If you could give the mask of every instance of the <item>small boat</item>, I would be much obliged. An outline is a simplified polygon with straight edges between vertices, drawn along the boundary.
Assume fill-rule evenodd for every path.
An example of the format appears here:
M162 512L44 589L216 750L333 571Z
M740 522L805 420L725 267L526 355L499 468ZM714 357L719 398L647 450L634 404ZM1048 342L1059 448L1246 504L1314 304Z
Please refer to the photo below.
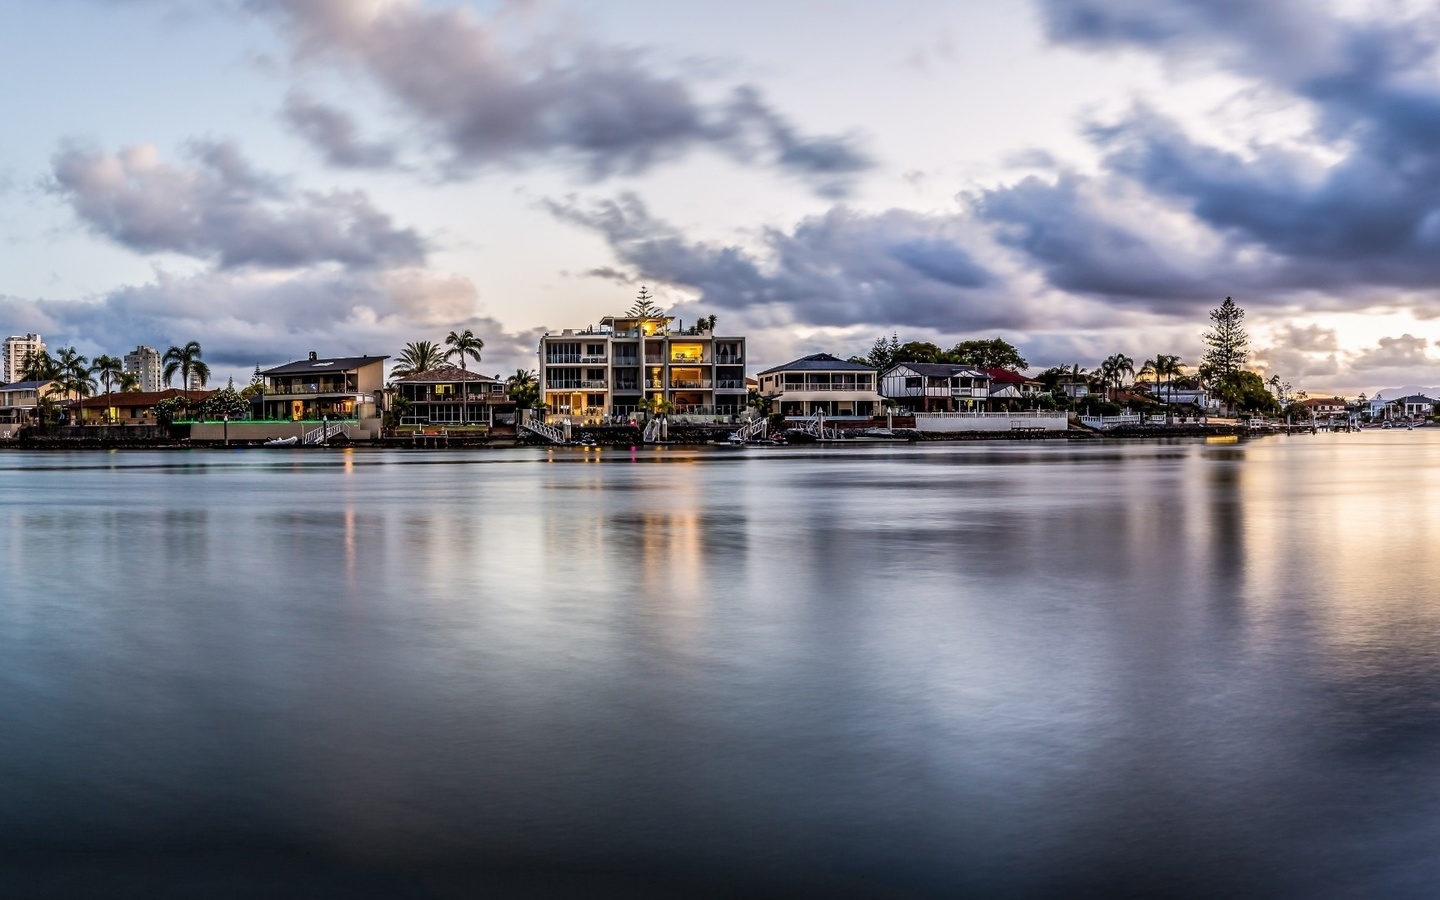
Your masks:
M293 436L278 438L274 438L265 442L262 446L291 446L299 443L299 437Z
M889 428L881 426L879 427L872 427L864 429L861 434L866 437L870 437L891 438L895 437L894 432Z

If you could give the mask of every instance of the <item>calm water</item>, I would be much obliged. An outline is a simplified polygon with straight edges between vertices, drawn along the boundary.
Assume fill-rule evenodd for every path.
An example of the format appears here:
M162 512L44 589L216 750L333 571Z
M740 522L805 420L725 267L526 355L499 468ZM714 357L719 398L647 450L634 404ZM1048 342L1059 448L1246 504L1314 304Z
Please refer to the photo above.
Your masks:
M473 896L477 884L518 896L666 895L1434 897L1440 863L1440 432L1272 438L1243 444L999 444L859 450L525 450L443 454L277 451L0 455L0 893L9 896Z

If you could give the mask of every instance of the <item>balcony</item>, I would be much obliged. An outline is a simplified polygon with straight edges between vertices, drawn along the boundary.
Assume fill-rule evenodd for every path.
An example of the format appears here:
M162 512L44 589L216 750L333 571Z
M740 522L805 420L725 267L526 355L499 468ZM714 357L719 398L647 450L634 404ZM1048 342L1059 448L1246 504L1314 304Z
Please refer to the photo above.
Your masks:
M594 356L590 355L583 355L579 357L579 362L583 364L605 364L607 357L603 355Z
M638 381L623 381L617 380L614 386L614 390L618 392L639 392L641 389Z
M357 393L355 385L336 382L321 382L308 384L272 385L265 388L265 395L270 396L336 394L353 394Z
M743 361L740 355L724 354L717 354L715 357L715 363L718 365L740 365Z
M577 365L581 363L584 358L578 354L547 354L545 361L545 365L565 365L563 364Z
M607 381L603 380L583 380L579 383L582 389L586 389L603 390L608 388Z
M709 389L713 386L713 382L709 379L689 379L671 378L670 385L670 389Z
M718 379L715 383L716 389L721 390L746 390L746 385L743 379Z
M846 383L823 383L819 382L807 383L795 383L787 382L781 385L782 392L806 392L829 391L854 392L873 392L873 387L869 382Z
M636 367L641 364L638 356L629 356L615 355L613 365L617 367Z

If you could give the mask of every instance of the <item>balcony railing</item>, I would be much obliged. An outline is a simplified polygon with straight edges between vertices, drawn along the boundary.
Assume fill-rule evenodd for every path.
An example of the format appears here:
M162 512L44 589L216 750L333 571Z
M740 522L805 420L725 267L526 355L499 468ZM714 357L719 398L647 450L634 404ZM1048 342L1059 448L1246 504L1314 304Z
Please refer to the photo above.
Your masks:
M703 353L698 355L686 354L672 354L669 359L670 364L675 365L707 365L711 364L711 358L709 354Z
M354 385L322 382L318 383L295 385L273 385L266 387L265 392L266 396L313 394L354 394L358 393Z
M738 365L742 363L742 359L739 355L723 354L717 354L715 357L715 363L719 365Z
M678 379L672 378L670 384L671 389L710 389L713 383L710 379Z
M585 364L605 364L607 357L603 355L582 355L579 359L580 363Z
M807 392L818 391L872 392L874 388L870 383L857 383L851 384L841 383L837 384L825 383L787 383L780 385L783 391Z
M715 382L716 388L720 390L744 390L746 386L744 380L726 379L720 379Z
M615 355L613 364L618 367L621 366L640 366L640 358L637 356L629 356Z
M602 379L600 380L583 380L580 382L580 386L585 389L594 389L603 390L608 388L608 383Z
M614 387L615 391L639 392L641 389L639 383L634 381L617 381Z
M545 359L546 365L580 364L582 361L582 356L578 354L547 354Z

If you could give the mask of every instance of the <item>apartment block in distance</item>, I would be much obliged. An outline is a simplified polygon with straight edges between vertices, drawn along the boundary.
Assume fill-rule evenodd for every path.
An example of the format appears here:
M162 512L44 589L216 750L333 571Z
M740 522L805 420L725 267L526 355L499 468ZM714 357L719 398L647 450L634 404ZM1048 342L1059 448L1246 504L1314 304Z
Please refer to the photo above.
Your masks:
M123 362L123 371L138 377L140 391L149 393L158 392L163 389L162 378L162 356L156 349L141 344L134 350L124 355Z
M637 414L644 400L663 400L672 416L699 420L730 419L744 411L747 398L745 375L745 337L715 335L712 320L703 320L689 327L657 311L641 312L643 304L627 314L603 317L597 326L543 335L539 346L541 395L551 421L567 420L576 425L623 421Z
M0 355L0 383L7 384L20 381L25 357L32 352L44 352L46 346L38 333L37 334L13 335L5 339Z

